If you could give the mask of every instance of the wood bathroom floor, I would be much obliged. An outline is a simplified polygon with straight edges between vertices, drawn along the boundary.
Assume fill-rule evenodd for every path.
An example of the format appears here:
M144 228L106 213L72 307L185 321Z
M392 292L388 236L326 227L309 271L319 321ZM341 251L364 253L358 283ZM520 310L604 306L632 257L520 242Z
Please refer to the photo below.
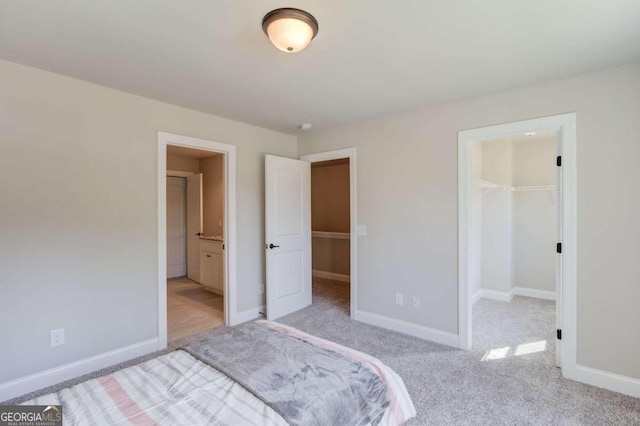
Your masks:
M224 323L223 297L210 292L203 289L203 286L185 277L167 280L167 302L168 342L203 331L220 326Z

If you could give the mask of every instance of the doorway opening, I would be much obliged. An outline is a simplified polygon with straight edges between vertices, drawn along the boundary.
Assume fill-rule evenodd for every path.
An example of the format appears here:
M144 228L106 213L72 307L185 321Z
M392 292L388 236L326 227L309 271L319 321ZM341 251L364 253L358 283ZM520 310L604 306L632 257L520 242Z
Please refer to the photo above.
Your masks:
M327 309L341 311L348 316L350 304L350 237L352 231L350 227L350 183L349 158L321 161L311 163L311 202L312 256L312 304L319 304L326 305Z
M205 140L158 132L158 270L159 348L165 348L168 342L225 324L233 326L236 317L235 302L235 147Z
M535 362L561 367L564 376L572 379L575 372L575 287L576 283L575 266L576 233L575 226L575 113L555 116L459 132L459 346L464 349L478 351L484 362L526 356Z
M313 291L317 301L346 310L351 319L356 318L357 308L357 235L356 148L338 150L301 156L301 160L311 163L312 235L312 259Z
M224 236L223 227L224 205L224 154L211 151L168 145L167 150L167 322L169 342L224 324Z
M348 260L343 258L339 260L348 265L348 276L345 269L334 269L331 259L331 247L326 251L327 260L316 262L315 282L327 283L339 289L343 300L332 296L329 288L328 303L338 302L338 306L348 306L348 315L352 318L356 316L357 288L357 273L356 260L357 256L356 223L356 148L339 150L302 156L299 160L269 155L265 155L265 253L266 275L266 316L268 320L273 320L303 309L312 304L313 279L312 258L313 235L311 206L312 202L311 168L315 163L325 163L326 167L345 166L348 170L348 226L342 222L340 230L314 229L317 239L347 241ZM325 227L325 223L319 222L318 227ZM346 175L346 168L341 175ZM324 201L317 199L316 203Z
M556 270L559 266L555 246L559 238L559 213L561 205L557 202L558 158L558 136L556 131L543 131L473 142L471 148L471 172L472 180L469 261L469 279L472 297L473 349L483 353L482 360L487 361L527 355L530 362L546 365L556 363L556 308L558 276Z

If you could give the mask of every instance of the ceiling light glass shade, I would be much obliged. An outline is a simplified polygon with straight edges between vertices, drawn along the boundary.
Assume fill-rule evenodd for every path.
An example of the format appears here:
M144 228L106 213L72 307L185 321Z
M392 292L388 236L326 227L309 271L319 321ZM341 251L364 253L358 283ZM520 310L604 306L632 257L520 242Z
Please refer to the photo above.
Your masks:
M263 19L262 26L264 31L274 46L280 50L289 53L295 53L307 47L311 41L318 33L318 24L314 17L308 13L298 9L288 8L274 10L268 13Z

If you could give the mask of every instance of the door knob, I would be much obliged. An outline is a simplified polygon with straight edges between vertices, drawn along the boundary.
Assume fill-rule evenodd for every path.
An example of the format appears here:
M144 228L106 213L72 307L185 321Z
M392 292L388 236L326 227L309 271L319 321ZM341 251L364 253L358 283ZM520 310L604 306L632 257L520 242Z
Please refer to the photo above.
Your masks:
M200 232L195 234L197 236L204 236L204 233Z
M269 244L268 248L271 249L277 248L280 247L279 245Z

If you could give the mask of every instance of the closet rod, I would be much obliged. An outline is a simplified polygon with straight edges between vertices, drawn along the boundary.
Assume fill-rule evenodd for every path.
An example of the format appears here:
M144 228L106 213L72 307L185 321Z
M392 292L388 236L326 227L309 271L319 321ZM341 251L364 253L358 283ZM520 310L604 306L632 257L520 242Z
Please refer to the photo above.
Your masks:
M537 186L527 186L511 187L511 191L519 192L530 191L546 191L553 206L556 206L557 203L555 193L556 185L541 185Z
M339 232L321 231L312 231L312 237L317 238L339 239L350 239L350 233Z
M540 185L538 186L526 186L512 187L511 190L514 191L544 191L555 190L556 186L554 185Z

